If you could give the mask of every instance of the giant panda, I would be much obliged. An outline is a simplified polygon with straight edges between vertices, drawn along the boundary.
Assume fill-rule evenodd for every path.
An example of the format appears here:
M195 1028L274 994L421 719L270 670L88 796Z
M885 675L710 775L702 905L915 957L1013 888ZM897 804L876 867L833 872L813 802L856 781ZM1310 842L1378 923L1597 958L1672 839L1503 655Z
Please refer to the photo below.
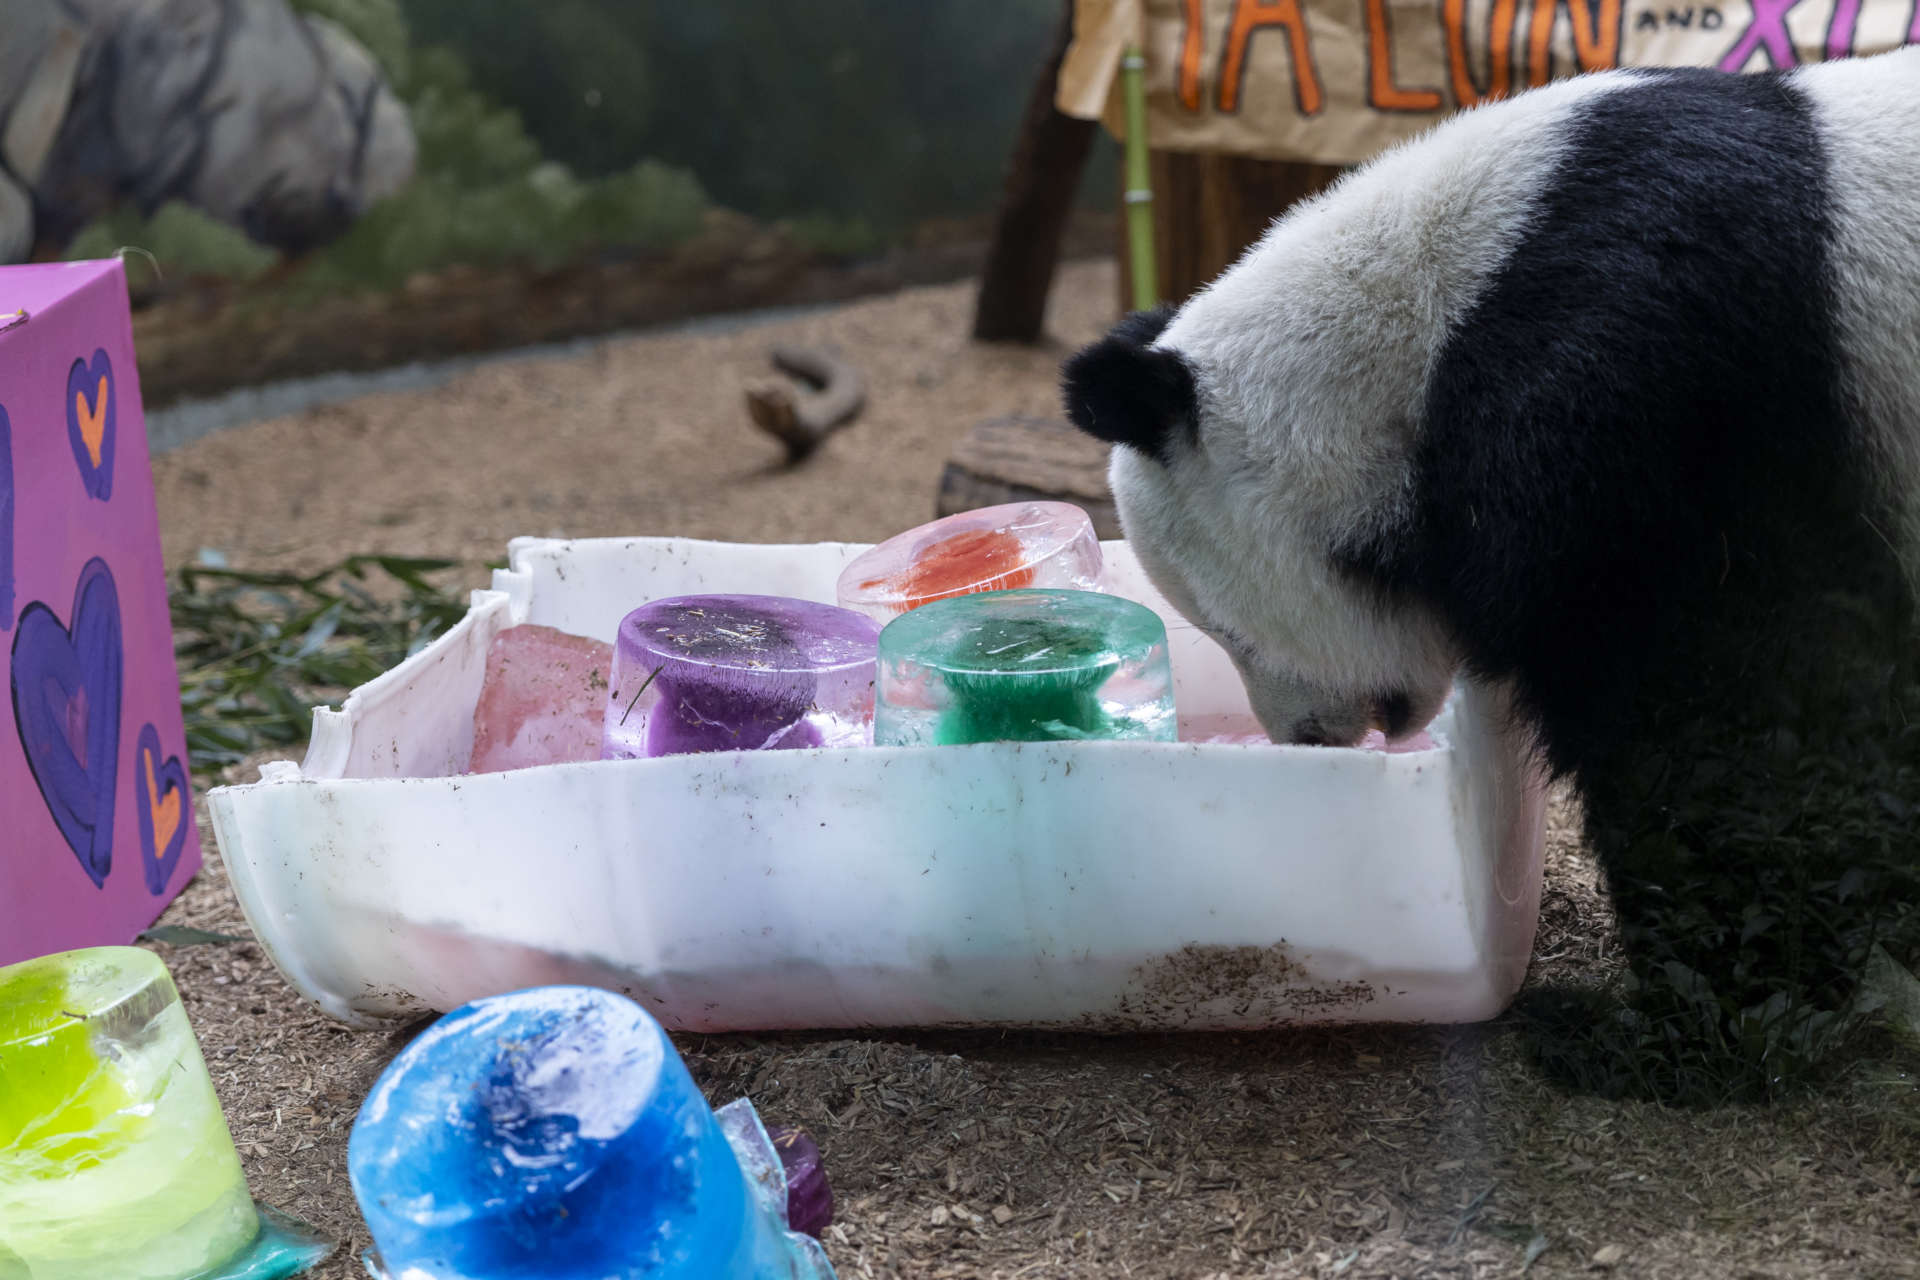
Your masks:
M1279 743L1353 745L1374 725L1397 738L1427 725L1460 678L1497 685L1546 766L1586 795L1590 819L1630 823L1629 803L1676 804L1622 780L1692 723L1799 716L1842 631L1905 646L1920 573L1920 49L1744 76L1683 69L1602 72L1559 81L1456 116L1363 166L1286 214L1233 266L1183 305L1132 315L1064 365L1067 415L1113 449L1109 478L1127 539L1160 592L1231 654L1261 723ZM1617 898L1627 881L1658 897L1664 872L1620 854L1607 867ZM1872 695L1898 663L1877 650L1860 681L1814 699Z

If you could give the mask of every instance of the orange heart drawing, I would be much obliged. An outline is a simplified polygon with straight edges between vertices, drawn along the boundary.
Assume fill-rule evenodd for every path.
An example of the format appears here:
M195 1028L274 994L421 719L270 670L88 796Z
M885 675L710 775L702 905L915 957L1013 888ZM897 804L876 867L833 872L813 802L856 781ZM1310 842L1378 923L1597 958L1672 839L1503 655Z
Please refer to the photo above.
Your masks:
M150 751L143 750L142 755L154 830L154 842L157 849L167 848L179 826L182 806L181 793L177 787L168 789L163 799L156 773L154 757Z
M183 854L192 823L189 814L189 779L181 758L165 756L156 726L150 723L140 730L137 751L139 777L134 786L144 875L149 891L156 896L163 895Z
M96 467L101 466L106 420L106 413L110 391L108 379L104 376L99 379L94 406L89 407L83 390L74 392L75 414L79 422L80 432L90 458Z
M70 446L88 496L101 502L110 501L116 449L117 398L112 360L104 349L96 349L91 359L76 359L68 370L66 385L66 422Z

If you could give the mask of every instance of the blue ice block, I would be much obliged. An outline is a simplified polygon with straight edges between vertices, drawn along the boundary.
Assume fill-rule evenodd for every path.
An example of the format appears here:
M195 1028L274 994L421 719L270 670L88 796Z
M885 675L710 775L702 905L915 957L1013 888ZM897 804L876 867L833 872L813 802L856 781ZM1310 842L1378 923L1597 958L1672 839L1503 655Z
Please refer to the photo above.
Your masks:
M658 1023L629 999L589 987L544 987L476 1001L442 1017L397 1057L368 1096L349 1136L350 1180L375 1243L368 1270L393 1280L828 1280L834 1275L817 1242L787 1230L785 1183L778 1157L749 1104L735 1102L716 1118Z

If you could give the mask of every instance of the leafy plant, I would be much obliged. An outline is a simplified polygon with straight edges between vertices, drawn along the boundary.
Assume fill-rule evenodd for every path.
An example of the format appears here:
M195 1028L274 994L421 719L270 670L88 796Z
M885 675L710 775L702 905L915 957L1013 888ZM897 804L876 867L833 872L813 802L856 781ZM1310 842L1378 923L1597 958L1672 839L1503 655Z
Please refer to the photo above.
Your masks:
M466 602L435 579L455 565L452 561L372 554L352 556L316 573L234 570L212 557L171 574L170 597L188 746L195 773L206 775L257 752L306 740L313 706L335 700L418 651L462 616Z
M876 252L886 247L887 239L864 218L841 218L826 214L814 214L787 222L787 230L796 243L827 255L852 258Z
M209 275L241 280L256 278L280 260L278 254L253 242L242 232L178 201L165 204L151 218L143 219L132 205L124 206L84 229L67 251L71 259L98 259L112 256L123 247L132 246L151 254L165 276Z

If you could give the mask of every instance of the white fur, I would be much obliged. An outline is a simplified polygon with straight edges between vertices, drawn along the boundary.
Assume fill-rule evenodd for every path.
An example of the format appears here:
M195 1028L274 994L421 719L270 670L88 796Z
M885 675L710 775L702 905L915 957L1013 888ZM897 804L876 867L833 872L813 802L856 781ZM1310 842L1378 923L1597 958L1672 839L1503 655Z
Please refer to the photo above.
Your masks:
M1162 593L1231 651L1267 732L1285 741L1307 724L1328 742L1356 742L1376 716L1377 701L1398 691L1412 698L1415 729L1436 715L1457 667L1457 652L1436 619L1365 597L1337 576L1329 551L1398 511L1405 497L1423 390L1447 332L1470 308L1526 227L1533 199L1559 158L1558 129L1582 103L1631 81L1619 72L1573 78L1455 117L1422 137L1385 154L1281 219L1238 263L1183 307L1154 345L1179 351L1196 372L1200 448L1173 441L1170 466L1116 448L1109 475L1127 536Z
M1851 392L1872 438L1863 442L1892 486L1888 496L1902 515L1901 527L1881 531L1900 551L1916 589L1920 591L1920 163L1916 163L1916 139L1920 139L1920 47L1911 47L1867 59L1820 64L1796 70L1791 80L1810 99L1826 156L1836 235L1834 250L1838 315Z

